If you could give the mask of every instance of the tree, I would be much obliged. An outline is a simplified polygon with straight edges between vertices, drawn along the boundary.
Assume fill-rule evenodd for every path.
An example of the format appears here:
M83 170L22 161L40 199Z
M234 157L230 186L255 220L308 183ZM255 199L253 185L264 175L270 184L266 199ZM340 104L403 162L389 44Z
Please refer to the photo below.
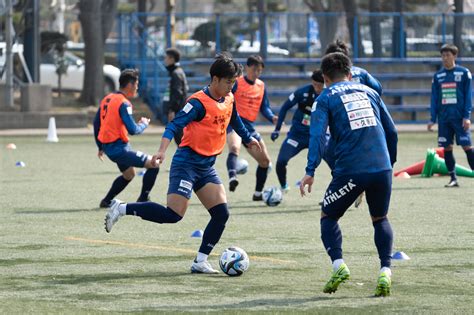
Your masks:
M354 29L354 22L357 15L358 11L356 0L343 0L343 4L346 15L346 20L349 31L351 42L354 46L357 35L357 56L362 57L363 53L362 40L360 32L360 27L357 27L357 29ZM355 50L353 53L355 54Z
M463 20L463 16L461 15L456 15L459 13L463 13L463 0L455 0L454 3L454 13L456 13L454 20L454 22L453 43L458 47L459 51L459 55L461 55L463 50L462 34Z
M373 57L382 57L382 46L381 29L380 25L381 19L379 16L373 16L371 15L369 19L371 37L373 49ZM372 13L379 13L381 10L381 5L380 1L376 0L369 0L369 11Z
M91 105L96 105L104 92L104 79L103 75L104 55L103 56L105 42L114 24L118 0L80 0L78 4L80 12L78 17L81 23L85 46L85 69L83 89L81 95L80 100L85 103Z
M337 29L338 19L333 16L322 16L317 18L317 21L319 29L321 48L323 52L328 44L334 41ZM340 1L327 1L327 6L325 6L322 0L304 0L304 3L310 8L313 13L324 12L337 12L342 10Z

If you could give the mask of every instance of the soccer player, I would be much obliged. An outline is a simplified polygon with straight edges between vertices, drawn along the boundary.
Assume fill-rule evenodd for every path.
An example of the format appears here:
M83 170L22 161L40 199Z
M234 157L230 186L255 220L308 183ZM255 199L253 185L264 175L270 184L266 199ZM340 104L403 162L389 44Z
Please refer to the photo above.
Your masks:
M293 93L289 97L281 107L278 117L278 121L271 135L272 142L279 137L280 130L288 111L297 104L297 108L293 116L291 128L281 146L276 164L276 172L283 192L289 191L290 187L287 182L287 165L290 159L295 156L304 149L308 148L309 142L309 131L312 105L323 89L324 87L324 81L321 70L317 70L312 73L311 79L311 83L299 88Z
M453 153L453 139L456 135L456 143L461 146L465 152L470 167L474 170L474 151L471 145L470 121L472 104L472 99L471 95L472 91L471 86L472 77L470 71L466 68L455 64L458 52L458 48L454 45L446 44L441 47L440 53L443 65L442 69L435 73L432 82L431 107L431 120L427 126L428 131L432 131L432 128L438 117L438 145L444 148L445 155L444 159L451 178L449 183L444 187L459 187L455 170L455 159Z
M386 296L390 294L391 286L391 256L393 237L392 229L387 217L392 185L392 167L396 160L398 138L394 123L378 93L364 85L351 81L351 61L346 55L337 52L326 55L322 60L321 65L326 87L313 105L311 116L310 141L306 171L300 185L300 191L302 196L311 191L315 169L320 163L325 148L320 139L325 133L328 126L335 143L335 151L336 157L333 178L326 191L320 219L322 242L332 262L333 274L324 287L323 292L333 294L341 283L350 277L350 271L343 259L342 244L342 234L337 222L358 196L365 190L368 205L374 228L374 238L381 264L375 295Z
M258 163L258 167L256 173L256 181L255 192L252 199L256 201L262 200L262 193L267 177L268 171L271 161L267 149L263 140L259 134L255 131L253 124L257 117L259 112L263 114L265 118L274 124L277 122L278 118L271 110L269 101L266 94L264 82L259 79L264 69L264 63L261 56L255 55L248 57L245 69L246 75L238 78L234 87L233 92L235 96L236 106L238 112L245 126L251 133L254 138L258 140L262 149L261 151L250 150L244 143L244 145L249 153ZM229 152L227 159L227 166L229 178L229 191L234 192L239 183L237 176L237 159L240 152L241 142L241 138L229 128L227 137Z
M214 165L217 157L223 150L226 140L226 131L229 123L249 147L260 149L259 142L254 139L242 123L235 108L233 95L231 91L236 79L241 73L241 67L232 59L225 55L219 55L211 66L210 71L211 82L209 86L191 95L184 107L167 126L158 151L151 160L155 163L162 163L165 158L165 153L173 137L178 130L184 129L182 141L172 160L169 178L169 185L166 206L152 202L138 203L123 203L119 200L114 200L105 219L105 229L109 233L116 222L124 215L138 216L145 220L158 223L177 223L182 219L188 207L189 201L193 189L211 217L203 235L202 242L196 257L191 267L191 273L218 273L208 261L208 256L221 237L229 216L225 189L215 170Z
M168 117L168 121L172 121L176 115L186 102L188 87L186 76L179 63L181 54L177 48L172 47L167 49L166 48L164 62L169 73L170 77L168 89L165 93L163 100L164 102L164 107ZM177 145L179 145L183 134L179 132L175 134L174 139Z
M351 70L351 81L357 82L365 85L373 89L381 96L382 94L382 87L379 81L372 76L368 71L362 68L352 65ZM328 45L325 52L325 55L335 52L340 52L350 57L348 44L338 39L336 41ZM335 162L334 143L329 136L327 143L326 152L324 158L328 165L329 165L332 170ZM360 196L356 199L354 205L356 208L359 207L363 200L364 192L362 192Z
M104 97L95 116L94 123L94 133L97 146L99 159L103 160L104 152L110 160L116 163L122 175L116 178L107 194L101 201L99 207L106 208L110 206L112 199L116 197L131 181L135 175L135 171L134 167L144 167L147 169L143 177L142 189L137 201L148 201L150 192L154 184L159 171L159 168L151 163L151 156L139 151L132 151L129 141L128 134L135 135L142 134L149 124L150 120L142 116L137 125L132 117L133 107L129 99L136 97L139 83L139 72L135 69L124 69L119 78L120 90Z

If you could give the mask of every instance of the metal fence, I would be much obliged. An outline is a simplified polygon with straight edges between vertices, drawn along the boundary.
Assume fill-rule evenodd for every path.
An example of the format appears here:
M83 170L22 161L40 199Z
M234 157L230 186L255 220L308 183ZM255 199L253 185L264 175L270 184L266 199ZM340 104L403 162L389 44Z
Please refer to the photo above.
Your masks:
M462 34L461 56L474 58L474 14L414 13L361 13L353 17L351 27L348 27L345 12L328 13L225 13L213 14L199 13L174 15L174 25L172 15L157 13L130 13L138 19L147 19L147 31L149 38L156 45L158 54L162 54L165 49L173 45L179 48L187 58L207 57L222 50L230 51L236 57L261 52L260 46L266 47L266 53L268 57L284 58L288 57L307 58L321 57L327 44L338 38L350 44L354 58L367 57L431 57L438 56L440 46L445 43L452 43L454 39L455 20L460 23ZM379 25L380 40L376 40L377 36L373 25ZM350 36L350 31L354 31L354 37Z

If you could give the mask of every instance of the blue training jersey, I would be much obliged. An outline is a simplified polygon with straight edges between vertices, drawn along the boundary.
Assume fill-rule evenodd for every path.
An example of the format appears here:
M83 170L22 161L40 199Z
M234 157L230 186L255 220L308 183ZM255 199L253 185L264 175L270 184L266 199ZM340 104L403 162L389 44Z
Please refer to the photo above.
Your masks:
M298 106L293 116L292 123L289 134L296 136L308 137L311 117L311 107L318 95L313 88L312 83L299 88L289 96L289 97L282 106L279 113L279 118L275 130L280 130L285 118L287 111L296 105Z
M351 67L352 81L355 82L360 83L365 85L371 88L376 91L379 95L382 95L382 87L379 81L372 76L369 72L362 68L354 66Z
M470 119L472 107L472 94L471 85L472 77L470 71L466 68L456 65L455 67L449 70L444 68L435 73L432 82L431 107L431 120L434 124L437 118L441 121L459 121L463 119Z
M167 124L162 138L173 139L175 133L179 130L181 130L192 121L199 121L203 119L206 113L205 109L201 102L197 99L191 98L183 109L178 112L173 120ZM190 163L199 167L208 168L215 164L216 156L204 156L196 152L189 147L179 147L173 157L173 162ZM242 139L244 143L249 143L251 140L251 135L246 128L237 112L235 102L234 103L232 114L230 121L232 127ZM207 95L211 97L208 87L203 89ZM218 102L223 102L225 98L221 98Z
M333 174L337 175L346 174L374 173L391 169L396 160L398 138L396 129L392 119L379 95L372 89L364 85L348 81L336 82L324 90L313 105L311 114L310 141L306 174L314 177L314 170L320 164L324 151L324 142L320 140L325 135L328 125L330 130L332 139L335 143L335 153L336 159Z

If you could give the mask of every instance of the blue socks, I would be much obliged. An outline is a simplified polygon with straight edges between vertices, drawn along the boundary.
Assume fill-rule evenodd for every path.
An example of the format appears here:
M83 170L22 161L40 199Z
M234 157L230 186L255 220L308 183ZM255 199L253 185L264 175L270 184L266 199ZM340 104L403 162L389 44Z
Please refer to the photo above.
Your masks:
M142 186L141 193L137 201L148 201L149 193L153 187L155 183L157 176L159 172L159 168L149 168L151 169L147 169L143 177L143 181Z
M104 198L105 201L109 202L116 196L126 188L126 186L131 182L127 180L121 175L115 179L109 191L105 197Z
M276 166L276 171L279 182L281 186L281 187L285 187L287 183L287 167L286 169L287 163L277 161Z
M469 165L472 170L474 170L474 148L472 148L470 149L465 151Z
M229 217L229 212L227 207L227 203L223 203L215 206L208 210L211 218L204 232L201 245L198 252L209 255L213 248L217 244L221 237L225 228L225 225Z
M393 240L393 232L390 223L386 217L373 223L374 229L374 241L378 251L381 264L381 268L386 267L391 267L391 256Z
M320 223L321 227L321 238L324 246L332 261L343 258L342 253L342 234L337 221L327 216L320 219Z
M451 180L456 180L455 165L455 161L453 153L453 151L446 151L445 149L444 153L445 159L445 163L448 171L451 177Z
M151 202L143 202L141 203L128 203L126 207L126 215L131 215L138 216L145 220L158 223L177 223L183 218L180 216L169 207L165 207L159 204Z
M267 178L268 172L268 168L269 167L265 168L259 166L257 167L256 176L256 186L255 191L260 192L263 190Z
M236 174L237 165L237 161L238 155L235 154L231 152L231 153L228 154L226 165L227 163L227 167L229 178L235 177L237 173Z

